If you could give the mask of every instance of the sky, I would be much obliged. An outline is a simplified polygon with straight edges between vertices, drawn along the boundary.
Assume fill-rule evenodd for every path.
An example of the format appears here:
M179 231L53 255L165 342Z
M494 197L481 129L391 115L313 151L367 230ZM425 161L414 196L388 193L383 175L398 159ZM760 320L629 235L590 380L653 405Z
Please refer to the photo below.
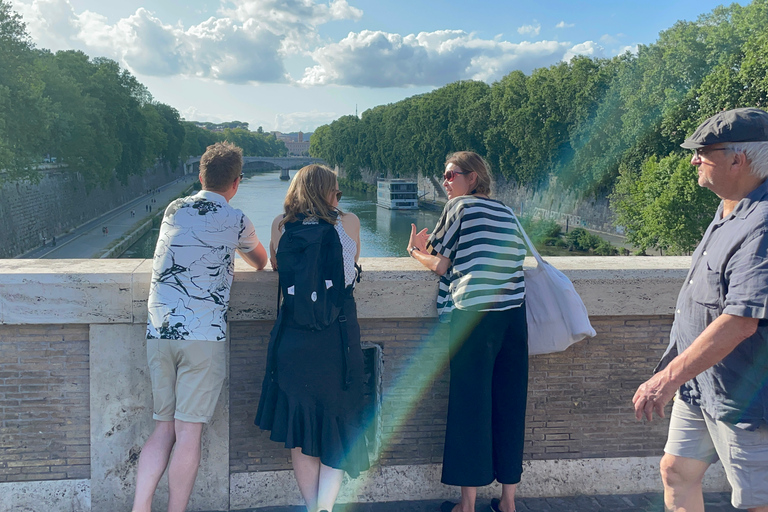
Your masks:
M175 107L186 120L218 122L237 120L249 123L251 129L309 132L338 118L426 92L458 80L481 80L492 83L515 69L527 73L579 55L610 57L653 43L661 32L680 20L693 21L722 3L710 0L581 1L453 0L185 0L9 0L14 10L20 13L36 46L54 51L77 48L92 57L110 57L132 72L157 100Z

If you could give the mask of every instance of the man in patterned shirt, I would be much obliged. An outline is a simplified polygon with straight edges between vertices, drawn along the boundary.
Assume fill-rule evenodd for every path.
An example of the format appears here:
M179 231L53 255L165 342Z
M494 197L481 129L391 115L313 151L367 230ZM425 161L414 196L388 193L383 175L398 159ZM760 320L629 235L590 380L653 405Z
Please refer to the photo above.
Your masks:
M242 150L225 141L209 146L200 161L200 181L203 189L195 195L175 200L165 211L154 256L152 278L148 303L147 352L153 393L155 429L143 447L139 461L133 512L150 512L153 494L167 466L169 475L169 512L185 510L196 478L199 463L202 426L211 420L225 377L227 312L234 267L234 252L238 252L246 262L257 269L263 269L267 262L267 253L257 237L252 222L240 211L230 206L229 201L236 193L242 178ZM173 458L168 464L174 446Z

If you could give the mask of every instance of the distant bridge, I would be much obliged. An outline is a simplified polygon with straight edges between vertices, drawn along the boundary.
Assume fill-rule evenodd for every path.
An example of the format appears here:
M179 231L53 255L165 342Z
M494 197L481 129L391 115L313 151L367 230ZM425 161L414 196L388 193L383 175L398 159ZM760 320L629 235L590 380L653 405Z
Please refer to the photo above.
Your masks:
M261 162L271 164L284 170L293 169L297 169L313 163L320 164L326 164L322 159L316 158L299 156L277 157L261 157L247 156L243 157L244 169L249 169L255 164ZM187 173L199 171L199 167L200 157L190 157L185 164L185 169Z

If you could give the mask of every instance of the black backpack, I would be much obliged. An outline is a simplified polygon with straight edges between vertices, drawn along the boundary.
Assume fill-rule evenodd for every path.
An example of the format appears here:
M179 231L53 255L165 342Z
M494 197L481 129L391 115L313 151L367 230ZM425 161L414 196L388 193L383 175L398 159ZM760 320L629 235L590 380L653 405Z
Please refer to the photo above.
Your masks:
M282 294L284 311L296 326L312 330L322 330L333 324L340 315L346 295L342 246L335 226L321 219L316 223L304 223L300 220L285 224L285 230L279 241L276 255L280 286L279 294Z

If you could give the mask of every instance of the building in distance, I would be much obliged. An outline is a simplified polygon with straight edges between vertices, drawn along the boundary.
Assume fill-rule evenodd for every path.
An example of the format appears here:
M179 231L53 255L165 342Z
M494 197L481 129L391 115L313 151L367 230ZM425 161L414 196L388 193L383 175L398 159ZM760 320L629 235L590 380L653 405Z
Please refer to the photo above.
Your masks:
M278 131L273 131L272 134L279 140L283 141L288 151L288 156L309 156L310 138L311 134L304 134L302 131L285 134Z

